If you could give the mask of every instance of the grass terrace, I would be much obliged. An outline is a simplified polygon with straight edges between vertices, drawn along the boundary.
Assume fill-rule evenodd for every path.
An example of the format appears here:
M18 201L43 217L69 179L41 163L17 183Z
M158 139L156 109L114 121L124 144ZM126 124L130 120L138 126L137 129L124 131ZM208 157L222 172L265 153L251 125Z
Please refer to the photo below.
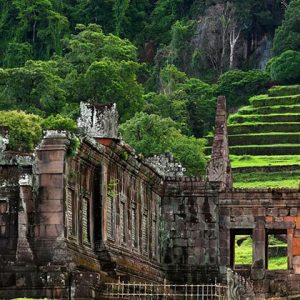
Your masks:
M300 85L293 85L291 86L276 86L269 89L268 94L256 96L249 99L249 105L242 108L236 113L229 116L228 125L229 142L231 159L234 176L234 186L240 188L298 188L300 180ZM213 137L208 135L208 145L212 144ZM207 154L210 154L211 147L207 147Z
M292 188L296 189L299 188L300 176L300 169L297 171L293 171L271 172L260 172L242 173L238 173L233 171L234 187L239 188Z
M258 155L254 156L249 155L235 156L237 155L232 155L230 156L231 164L232 168L251 167L257 167L278 166L300 165L300 155L271 155L267 156L263 155L263 156Z

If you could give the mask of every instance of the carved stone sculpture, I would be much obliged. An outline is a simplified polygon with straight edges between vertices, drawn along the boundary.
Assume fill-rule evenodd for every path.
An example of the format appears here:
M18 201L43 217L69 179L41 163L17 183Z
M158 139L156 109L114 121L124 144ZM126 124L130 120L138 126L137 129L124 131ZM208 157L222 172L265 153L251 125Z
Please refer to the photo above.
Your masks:
M1 127L0 130L0 152L2 152L6 150L6 146L9 142L8 133L8 129L5 127Z
M186 169L182 167L181 163L176 161L175 157L170 153L166 153L161 155L152 157L146 159L146 162L153 167L160 173L165 176L170 177L180 177L184 176L184 171L185 173Z
M78 127L83 130L84 133L89 136L95 138L110 138L117 139L119 138L118 127L118 122L119 116L116 107L116 103L113 104L93 105L86 103L81 102L80 106L80 110L81 114L78 120Z
M227 275L228 295L228 299L233 300L235 300L254 299L254 295L253 286L252 282L250 280L246 279L229 268L227 270Z
M215 182L219 182L221 184L220 187L221 189L228 188L232 188L232 176L229 155L227 123L226 100L224 96L219 96L218 98L217 107L215 127L215 133L212 148L211 160L209 161L207 169L207 173L209 181Z

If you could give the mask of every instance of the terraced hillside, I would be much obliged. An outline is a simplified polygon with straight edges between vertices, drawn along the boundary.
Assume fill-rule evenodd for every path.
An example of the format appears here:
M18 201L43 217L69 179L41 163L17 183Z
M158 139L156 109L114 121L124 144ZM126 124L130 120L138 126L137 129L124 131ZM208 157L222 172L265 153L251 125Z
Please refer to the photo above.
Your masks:
M300 85L292 86L280 86L274 87L269 90L267 95L261 95L253 97L249 99L249 106L244 107L234 114L229 116L228 125L230 153L234 176L235 187L253 188L272 187L291 187L295 188L299 187L300 179Z

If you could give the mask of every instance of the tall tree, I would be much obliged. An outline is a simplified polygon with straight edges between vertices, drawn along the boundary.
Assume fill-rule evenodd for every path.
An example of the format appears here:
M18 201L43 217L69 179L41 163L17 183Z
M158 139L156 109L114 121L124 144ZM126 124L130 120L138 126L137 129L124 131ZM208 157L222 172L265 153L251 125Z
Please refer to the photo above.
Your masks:
M285 16L284 20L282 24L276 31L274 38L273 47L273 51L276 56L287 50L291 50L300 51L300 0L292 0L288 6L285 12Z
M123 26L121 25L123 24L126 12L129 6L129 1L131 0L115 0L113 8L114 17L115 21L115 32L118 36L119 35L122 33Z

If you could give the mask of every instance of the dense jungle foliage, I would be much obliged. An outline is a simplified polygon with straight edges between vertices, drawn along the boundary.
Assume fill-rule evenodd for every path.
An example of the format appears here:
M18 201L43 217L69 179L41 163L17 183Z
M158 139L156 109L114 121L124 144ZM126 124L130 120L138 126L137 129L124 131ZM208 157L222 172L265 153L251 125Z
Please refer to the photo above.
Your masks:
M65 128L73 130L79 111L80 100L95 103L116 102L121 118L123 137L135 148L146 155L152 155L170 151L184 163L191 175L203 172L205 162L203 137L213 128L216 96L222 94L226 95L230 111L234 111L245 104L249 97L266 91L273 83L300 83L300 57L300 0L283 1L274 0L122 0L0 0L0 109L7 112L1 115L0 123L13 129L10 149L31 152L39 139L43 128ZM184 148L189 149L195 154L188 157L184 156ZM20 132L25 129L28 138Z

